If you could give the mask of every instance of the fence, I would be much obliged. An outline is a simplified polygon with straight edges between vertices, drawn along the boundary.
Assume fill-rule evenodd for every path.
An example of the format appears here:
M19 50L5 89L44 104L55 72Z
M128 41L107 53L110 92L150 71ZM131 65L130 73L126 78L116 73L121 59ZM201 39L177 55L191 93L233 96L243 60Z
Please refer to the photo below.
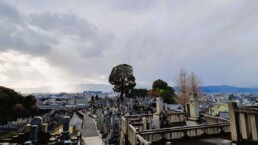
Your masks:
M236 143L247 142L251 143L258 144L258 106L249 106L243 107L245 106L240 107L239 108L235 102L230 102L229 105L230 124L231 132L231 137L232 141Z
M170 124L175 125L185 125L186 119L186 113L180 112L173 112L175 113L171 113L167 114L168 120Z
M189 138L202 137L206 137L216 135L225 134L223 133L228 133L229 124L227 123L225 124L220 124L206 125L192 126L178 127L159 129L157 129L149 131L144 131L139 133L140 136L142 137L141 140L138 140L140 144L146 144L146 142L156 142L160 140L162 138L164 138L171 141L180 139Z
M216 124L225 123L229 123L229 120L222 118L209 115L205 114L200 114L204 117L202 117L205 121L206 124Z

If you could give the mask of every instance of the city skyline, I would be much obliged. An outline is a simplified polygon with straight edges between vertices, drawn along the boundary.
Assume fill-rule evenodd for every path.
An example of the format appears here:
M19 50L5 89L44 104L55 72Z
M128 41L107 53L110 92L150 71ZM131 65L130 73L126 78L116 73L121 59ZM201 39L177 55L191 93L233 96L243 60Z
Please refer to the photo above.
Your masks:
M175 87L175 78L181 68L195 72L201 79L204 85L219 85L224 84L242 87L258 87L258 79L256 75L258 71L258 53L256 37L258 33L257 1L225 1L221 0L205 1L171 1L167 0L159 1L150 0L136 1L64 1L55 1L47 0L43 2L30 0L26 1L2 0L0 4L0 25L2 29L0 33L0 79L1 85L14 88L28 88L48 86L59 86L65 84L108 84L108 77L113 67L120 64L127 63L133 67L138 86L150 86L154 80L162 79ZM56 88L61 90L70 88Z

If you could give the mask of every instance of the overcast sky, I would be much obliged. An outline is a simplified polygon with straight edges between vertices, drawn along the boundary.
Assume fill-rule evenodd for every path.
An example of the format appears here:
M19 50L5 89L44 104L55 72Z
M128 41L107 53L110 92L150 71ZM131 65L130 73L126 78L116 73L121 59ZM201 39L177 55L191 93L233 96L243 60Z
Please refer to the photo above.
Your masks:
M5 86L16 88L25 88L47 86L57 86L63 84L89 83L108 84L108 77L113 67L120 64L125 63L132 65L137 85L150 86L155 79L163 79L171 85L175 85L175 78L181 68L194 72L201 78L204 85L218 85L225 84L244 87L258 87L258 0L247 1L241 0L190 0L186 1L181 0L97 0L9 0L4 1L0 0L0 83Z

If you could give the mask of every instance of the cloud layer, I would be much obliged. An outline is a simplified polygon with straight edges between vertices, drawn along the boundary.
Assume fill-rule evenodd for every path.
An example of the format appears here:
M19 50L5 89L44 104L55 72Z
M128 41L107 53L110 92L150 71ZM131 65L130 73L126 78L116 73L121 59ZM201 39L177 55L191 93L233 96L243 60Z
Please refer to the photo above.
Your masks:
M127 63L133 66L137 82L141 86L150 86L154 80L161 78L173 85L175 81L175 77L181 68L197 73L205 85L225 84L250 87L258 86L258 80L256 76L258 72L257 54L258 16L257 2L211 0L213 1L177 1L165 0L157 1L153 0L107 1L53 1L49 0L43 1L14 1L0 1L0 57L0 77L2 84L12 87L25 87L63 84L80 83L101 83L108 84L108 76L113 66L123 63Z

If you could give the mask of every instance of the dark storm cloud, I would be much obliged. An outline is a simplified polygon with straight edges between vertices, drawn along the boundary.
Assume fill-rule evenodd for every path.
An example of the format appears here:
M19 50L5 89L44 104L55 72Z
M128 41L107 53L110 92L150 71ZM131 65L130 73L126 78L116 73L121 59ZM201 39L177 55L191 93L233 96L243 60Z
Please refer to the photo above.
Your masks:
M2 13L0 15L3 19L0 20L0 26L2 30L0 33L0 50L4 51L9 50L15 50L23 53L27 53L33 55L42 55L50 52L56 46L60 44L58 43L63 43L65 39L68 39L72 44L70 49L74 49L79 54L83 57L92 57L101 56L103 51L109 44L108 40L103 35L98 33L98 28L91 24L84 19L76 16L72 14L60 13L55 13L47 12L36 14L24 15L21 13L14 7L2 2L0 5Z
M33 55L40 55L46 53L51 50L51 44L53 42L42 33L36 31L35 29L31 28L29 24L27 24L26 19L19 12L16 8L11 6L6 3L2 2L0 2L0 18L1 16L0 25L1 29L0 34L0 51L12 50L21 51L19 52L29 53Z
M102 55L102 51L109 46L109 38L106 38L103 34L99 34L99 32L96 26L88 22L84 19L72 14L68 14L56 13L47 12L39 14L34 14L30 15L30 24L39 28L49 33L53 33L56 37L55 39L67 39L73 43L70 48L79 53L81 57L89 58L92 57L98 57ZM63 42L60 40L59 43Z
M20 16L18 10L14 7L13 7L2 1L0 1L0 15L2 18L14 20L19 20L20 18Z

